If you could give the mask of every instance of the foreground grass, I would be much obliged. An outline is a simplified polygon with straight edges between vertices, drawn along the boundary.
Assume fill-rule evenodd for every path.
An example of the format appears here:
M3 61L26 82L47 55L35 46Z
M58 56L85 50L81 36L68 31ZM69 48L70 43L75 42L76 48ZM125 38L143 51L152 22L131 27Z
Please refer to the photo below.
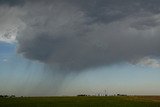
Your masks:
M15 98L0 98L0 107L160 107L160 97L156 97L156 101L154 97L130 97L126 96L118 97L114 96L116 97L33 97Z

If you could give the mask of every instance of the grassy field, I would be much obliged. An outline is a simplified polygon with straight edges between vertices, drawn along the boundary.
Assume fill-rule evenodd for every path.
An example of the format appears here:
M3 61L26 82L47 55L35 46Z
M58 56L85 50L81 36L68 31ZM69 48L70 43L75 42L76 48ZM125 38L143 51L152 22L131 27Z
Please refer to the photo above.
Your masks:
M158 96L111 96L113 97L109 96L111 97L33 97L15 98L0 98L0 107L160 107L160 97Z

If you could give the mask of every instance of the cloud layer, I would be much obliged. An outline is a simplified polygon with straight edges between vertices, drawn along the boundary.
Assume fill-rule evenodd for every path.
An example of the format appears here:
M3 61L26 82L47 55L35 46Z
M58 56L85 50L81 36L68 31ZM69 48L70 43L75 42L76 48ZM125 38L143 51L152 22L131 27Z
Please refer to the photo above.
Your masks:
M118 1L102 0L93 0L95 1L87 0L79 0L75 1L71 0L44 0L38 1L27 1L20 7L18 3L16 7L24 13L16 16L24 23L23 30L20 30L17 37L18 45L18 52L23 55L23 56L32 60L36 60L58 69L68 71L80 71L86 69L95 67L106 66L112 64L124 62L133 62L148 56L152 56L159 57L160 53L160 38L159 33L160 23L159 4L158 0L153 1L149 0L146 1L142 0L129 0L131 1L123 0Z

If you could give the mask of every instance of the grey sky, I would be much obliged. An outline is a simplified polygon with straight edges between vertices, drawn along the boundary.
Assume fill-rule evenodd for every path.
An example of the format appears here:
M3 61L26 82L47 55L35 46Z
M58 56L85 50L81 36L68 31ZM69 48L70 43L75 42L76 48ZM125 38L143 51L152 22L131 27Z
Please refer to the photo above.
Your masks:
M90 68L94 68L123 62L128 62L132 63L145 57L159 57L160 49L159 47L160 43L159 31L160 25L160 16L159 12L160 10L159 6L160 2L157 0L90 0L38 0L30 1L32 0L22 2L18 1L13 2L10 0L8 1L1 1L0 3L6 7L4 8L9 8L12 10L16 8L18 10L14 11L17 15L10 20L19 19L19 22L22 27L19 28L17 39L18 47L18 53L22 54L23 56L32 60L36 60L44 63L50 66L61 70L70 71L79 71ZM6 15L7 18L10 15ZM3 10L4 12L7 10Z

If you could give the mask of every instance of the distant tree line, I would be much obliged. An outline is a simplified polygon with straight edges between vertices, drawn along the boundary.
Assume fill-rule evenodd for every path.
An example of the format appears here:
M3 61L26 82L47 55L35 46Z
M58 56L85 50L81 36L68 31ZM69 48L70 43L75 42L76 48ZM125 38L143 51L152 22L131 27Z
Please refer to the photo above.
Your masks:
M82 94L80 94L78 95L76 96L88 96L90 95Z
M117 96L128 96L125 94L117 94Z
M93 95L81 94L76 95L79 96L109 96L106 94L101 94ZM114 94L114 96L128 96L125 94Z
M13 95L0 95L0 98L15 98L17 96Z
M106 94L104 95L101 94L101 95L100 94L96 95L91 95L83 94L79 94L76 96L107 96Z

